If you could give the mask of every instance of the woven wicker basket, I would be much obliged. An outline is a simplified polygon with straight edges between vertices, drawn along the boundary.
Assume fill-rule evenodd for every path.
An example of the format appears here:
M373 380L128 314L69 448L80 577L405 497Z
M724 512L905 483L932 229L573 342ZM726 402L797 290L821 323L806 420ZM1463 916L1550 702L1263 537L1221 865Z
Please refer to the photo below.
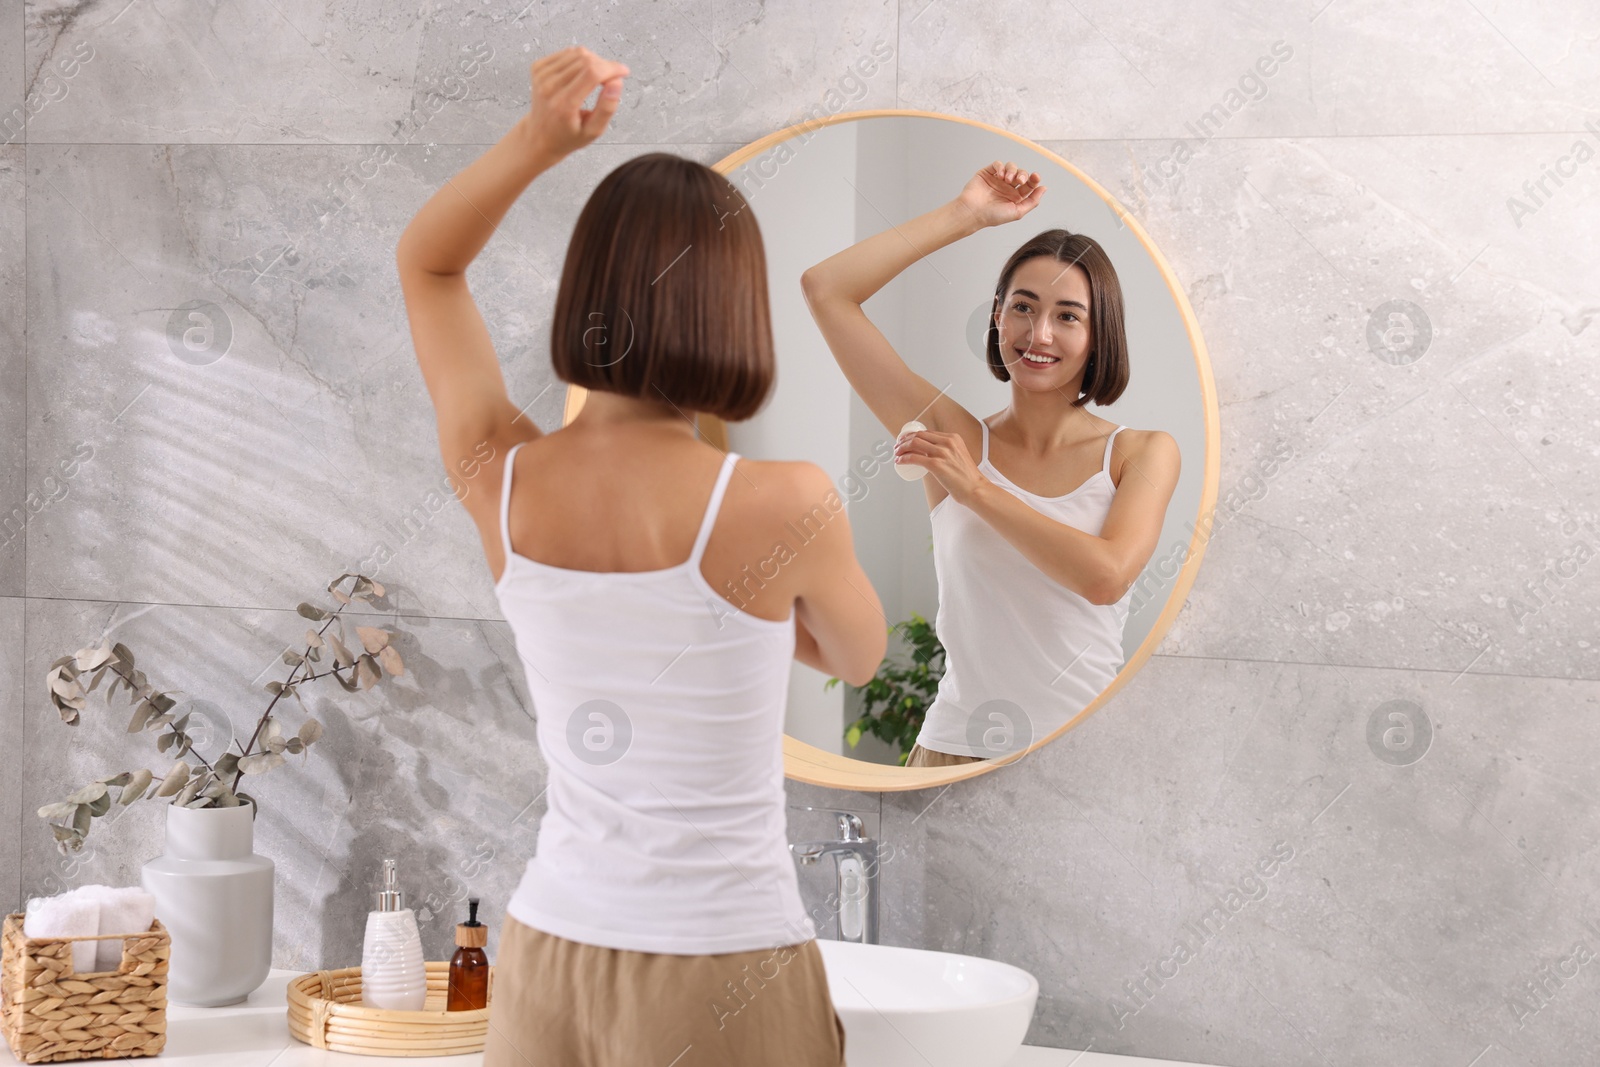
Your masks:
M424 1010L413 1011L381 1009L362 1005L361 967L311 972L290 981L286 993L289 1031L294 1038L318 1048L353 1054L399 1057L467 1054L484 1050L490 1009L446 1011L449 962L431 961L426 962L427 992ZM489 997L492 1005L494 967L489 968Z
M24 914L12 913L4 919L0 972L0 1026L15 1057L23 1063L155 1056L166 1044L167 973L171 947L170 936L159 920L142 936L29 939L24 934ZM117 971L77 975L72 971L72 946L75 941L123 940L123 958Z

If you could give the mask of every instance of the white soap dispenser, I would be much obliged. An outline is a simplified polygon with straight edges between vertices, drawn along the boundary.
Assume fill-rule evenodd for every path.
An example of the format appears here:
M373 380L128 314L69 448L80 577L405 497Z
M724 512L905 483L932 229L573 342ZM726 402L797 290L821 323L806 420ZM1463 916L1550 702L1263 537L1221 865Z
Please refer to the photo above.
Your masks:
M404 907L403 895L398 886L395 860L386 858L383 862L383 887L377 895L378 909L369 913L365 932L362 962L362 1002L367 1006L395 1010L423 1010L426 998L427 980L418 927L413 911Z

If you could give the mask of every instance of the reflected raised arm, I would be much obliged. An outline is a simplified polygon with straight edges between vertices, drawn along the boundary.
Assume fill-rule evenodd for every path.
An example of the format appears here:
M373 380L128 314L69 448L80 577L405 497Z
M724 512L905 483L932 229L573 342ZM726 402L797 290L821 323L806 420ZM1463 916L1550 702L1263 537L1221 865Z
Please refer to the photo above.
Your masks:
M998 160L979 170L956 198L905 223L876 234L814 265L801 274L802 291L815 321L850 384L890 434L897 434L907 421L918 420L931 429L966 434L977 433L976 418L931 383L913 371L863 311L863 303L916 260L983 228L1019 219L1037 205L1044 190L1037 175Z
M801 273L801 286L810 312L850 384L890 434L897 434L904 424L915 419L932 428L959 431L975 424L975 418L939 388L913 371L864 312L862 303L923 255L977 231L982 226L969 210L955 200L923 215L853 245Z

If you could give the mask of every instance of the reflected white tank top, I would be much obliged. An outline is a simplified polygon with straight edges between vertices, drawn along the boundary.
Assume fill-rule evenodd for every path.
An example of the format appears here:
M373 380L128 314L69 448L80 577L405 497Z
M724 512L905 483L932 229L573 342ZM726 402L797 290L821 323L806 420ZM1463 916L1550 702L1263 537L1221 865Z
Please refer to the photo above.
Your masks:
M533 701L538 743L548 767L547 804L534 851L507 911L524 924L577 942L626 950L693 955L773 948L812 939L816 930L803 907L787 840L782 745L784 714L795 640L794 619L768 620L741 611L714 590L701 573L702 556L738 455L726 453L688 560L674 567L640 572L593 572L554 567L514 553L507 514L518 444L507 455L501 499L501 537L508 562L494 590L512 631Z
M994 758L1022 748L1062 727L1111 683L1124 662L1122 642L1132 587L1113 605L1097 605L1050 578L974 512L948 496L930 511L938 592L935 631L945 650L945 671L916 741L925 748L947 753ZM1055 520L1098 536L1116 491L1109 469L1116 429L1108 436L1101 470L1067 495L1047 498L1019 488L988 461L989 429L980 419L983 436L980 470L993 482Z

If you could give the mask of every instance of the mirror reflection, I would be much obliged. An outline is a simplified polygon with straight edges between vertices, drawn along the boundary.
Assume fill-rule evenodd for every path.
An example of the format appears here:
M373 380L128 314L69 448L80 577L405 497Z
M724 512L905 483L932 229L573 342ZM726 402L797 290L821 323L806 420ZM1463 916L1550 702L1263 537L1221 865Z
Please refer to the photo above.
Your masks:
M1201 360L1161 260L1090 180L1046 154L987 128L931 116L870 115L792 134L725 172L758 217L766 252L779 377L771 400L753 419L726 425L728 448L750 458L804 458L834 473L861 562L883 604L890 651L872 682L853 687L796 663L785 730L818 748L878 763L941 766L1004 757L1058 731L1106 690L1161 616L1191 542L1202 489L1206 424Z

